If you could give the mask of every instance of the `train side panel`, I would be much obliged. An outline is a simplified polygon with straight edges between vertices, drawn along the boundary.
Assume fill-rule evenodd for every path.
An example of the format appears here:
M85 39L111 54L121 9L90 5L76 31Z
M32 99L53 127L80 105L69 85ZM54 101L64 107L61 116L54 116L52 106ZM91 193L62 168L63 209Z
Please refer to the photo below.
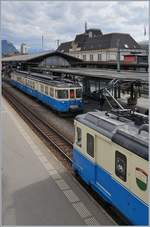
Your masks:
M53 98L42 93L38 91L37 94L37 99L38 99L45 104L51 106L51 108L60 112L69 112L69 101L60 101Z
M145 175L140 176L141 172L137 172L138 169L143 170L144 174L148 172L148 165L147 161L123 148L120 146L115 144L109 139L99 134L95 131L79 122L75 121L75 128L82 128L82 142L80 146L78 146L77 130L75 132L75 142L73 150L73 168L81 177L86 183L92 186L94 190L100 194L106 201L113 205L124 214L129 221L137 225L148 225L148 207L147 203L148 199L148 194L146 186L142 184L141 188L145 186L145 192L142 188L142 191L137 184L137 178L141 177L141 181L147 182L147 179L143 179ZM94 144L94 157L90 157L86 150L87 148L87 132L93 135L95 141ZM117 164L116 164L118 160L124 162L125 172L120 175L120 171L118 174Z
M37 97L37 93L35 89L30 88L22 84L17 81L13 80L11 80L11 84L16 87L18 88L29 95L35 97Z
M44 87L45 85L36 81L33 81L20 76L18 76L13 73L12 73L11 77L11 81L10 81L13 86L15 86L27 94L36 98L45 104L49 106L53 109L59 112L76 112L82 111L83 107L83 103L81 99L76 99L72 100L68 99L58 99L54 97L52 97L48 95L49 91L49 87L47 84L46 87L48 88L48 92L46 95L45 91L41 91L41 90L40 86L42 85L44 90ZM29 82L29 86L25 85ZM34 82L34 87L32 87L32 86ZM19 82L18 80L19 78Z
M139 177L140 173L138 173L136 169L141 169L144 173L148 174L148 161L125 149L118 145L114 143L113 144L114 164L114 169L112 177L113 181L112 189L113 203L117 208L121 210L128 219L133 223L137 225L147 225L148 223L148 191L146 186L144 190L139 188L138 184L137 183L137 177ZM126 177L124 177L117 175L116 165L117 159L117 152L119 152L124 157L124 161L126 158ZM142 178L144 176L140 176L140 178L146 182L146 180Z

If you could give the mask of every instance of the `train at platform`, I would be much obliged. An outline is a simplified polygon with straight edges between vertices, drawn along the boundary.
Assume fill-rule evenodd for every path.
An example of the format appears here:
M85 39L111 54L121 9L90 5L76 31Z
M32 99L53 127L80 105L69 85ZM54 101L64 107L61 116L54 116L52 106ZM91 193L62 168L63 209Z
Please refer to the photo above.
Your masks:
M97 111L93 112L90 112L76 116L74 123L75 129L75 141L73 147L73 168L75 173L82 178L82 180L96 192L109 204L113 206L131 223L135 225L148 225L148 182L148 128L148 124L137 125L133 120L117 116L113 113L108 113L105 111Z
M72 165L74 172L101 197L109 204L116 208L131 224L138 225L148 225L149 208L148 201L148 166L149 160L148 143L149 139L148 122L147 123L148 116L140 113L129 114L128 110L121 108L121 110L117 109L118 113L113 109L110 111L95 111L77 115L74 121L75 134L75 138L73 146ZM82 87L76 82L71 82L54 78L50 78L41 74L22 72L19 71L11 73L11 84L19 89L43 102L59 112L78 112L83 110ZM131 114L131 118L128 116Z
M45 104L49 106L54 110L60 113L78 113L82 112L83 108L82 89L81 85L77 82L73 81L50 77L41 74L35 73L31 73L24 71L19 71L19 70L11 73L11 77L10 82L11 84L27 94L35 98Z

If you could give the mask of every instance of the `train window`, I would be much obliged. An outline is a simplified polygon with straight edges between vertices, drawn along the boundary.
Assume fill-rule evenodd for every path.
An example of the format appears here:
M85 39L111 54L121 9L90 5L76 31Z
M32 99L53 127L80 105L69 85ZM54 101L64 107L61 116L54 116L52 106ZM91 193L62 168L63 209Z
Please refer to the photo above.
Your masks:
M115 156L115 173L118 177L124 181L126 181L126 177L127 173L126 174L127 170L127 161L126 156L118 151L116 151Z
M31 87L31 83L32 83L30 79L29 81L29 87Z
M40 88L41 92L44 92L44 85L42 84L41 83Z
M67 99L68 97L68 90L57 90L55 91L56 97L56 98L61 99Z
M27 86L29 86L29 80L27 80Z
M82 96L82 89L76 89L76 98L81 98Z
M77 127L76 129L77 135L77 140L76 144L81 147L82 143L82 135L81 128Z
M48 86L45 86L45 94L49 95L48 94Z
M50 96L53 97L54 97L54 88L50 87Z
M33 80L33 89L35 89L35 82Z
M74 89L71 89L70 92L70 98L75 98L75 94Z
M93 159L94 157L94 138L91 134L87 133L87 152Z
M33 81L31 81L31 88L33 88Z

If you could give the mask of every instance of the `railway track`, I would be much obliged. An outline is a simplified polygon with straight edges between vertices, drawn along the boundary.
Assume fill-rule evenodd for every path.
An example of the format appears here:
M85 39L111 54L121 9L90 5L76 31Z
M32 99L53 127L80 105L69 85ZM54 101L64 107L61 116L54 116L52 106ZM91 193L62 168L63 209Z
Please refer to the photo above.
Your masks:
M46 140L51 145L60 152L67 161L71 164L72 162L72 150L73 146L72 142L68 140L65 136L58 132L54 127L50 125L42 119L41 118L35 111L31 109L31 106L24 103L12 92L4 86L2 86L2 93L3 95L14 109L26 120L35 128L37 132L41 132L40 133ZM78 177L76 175L76 178L80 183L88 192L104 209L119 225L127 225L129 224L127 220L123 218L121 214L113 207L109 206L103 199L99 197L97 193L96 193Z
M52 126L39 117L36 113L31 110L31 107L25 104L11 92L5 87L3 87L2 92L3 95L7 100L15 109L18 113L28 121L37 131L41 133L48 142L52 145L71 163L72 163L72 150L73 144L65 137L61 134Z

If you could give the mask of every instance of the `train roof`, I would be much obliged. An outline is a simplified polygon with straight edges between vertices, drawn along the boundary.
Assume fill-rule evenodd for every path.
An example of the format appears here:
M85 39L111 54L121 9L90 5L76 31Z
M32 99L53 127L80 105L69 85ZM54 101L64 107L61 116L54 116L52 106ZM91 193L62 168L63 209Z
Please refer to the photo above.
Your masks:
M64 79L62 80L57 77L49 76L38 73L23 71L18 70L14 72L17 73L21 76L26 77L32 79L33 79L42 83L42 82L46 84L60 88L68 88L81 87L81 85L77 82L66 80Z
M140 126L135 125L135 123L131 120L121 117L118 120L116 115L112 114L106 115L106 111L97 111L93 112L89 112L85 114L79 115L76 118L76 120L95 130L96 131L110 139L114 142L139 156L144 159L148 160L148 144L149 134L148 132L143 130L139 133Z

